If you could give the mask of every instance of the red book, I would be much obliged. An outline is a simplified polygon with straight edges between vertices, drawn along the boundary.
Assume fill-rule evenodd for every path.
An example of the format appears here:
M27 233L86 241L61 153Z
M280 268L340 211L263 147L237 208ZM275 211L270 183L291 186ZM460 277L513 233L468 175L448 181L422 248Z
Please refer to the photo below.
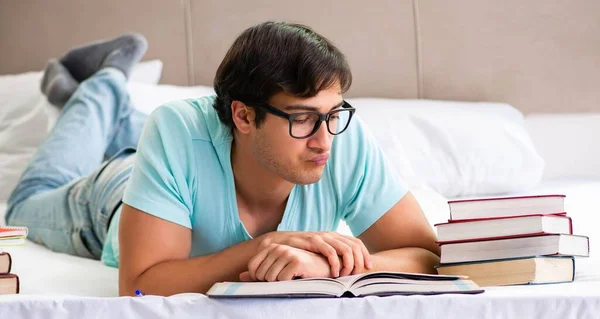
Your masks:
M0 226L0 239L3 238L22 237L26 237L28 233L28 228L26 227L5 226L4 226Z
M462 220L503 217L545 214L556 214L565 212L564 203L565 195L552 194L554 195L543 195L525 196L503 197L456 200L448 201L450 212L451 220Z
M549 234L573 234L571 218L564 215L548 215L538 214L536 215L529 215L493 218L462 220L436 224L438 236L438 243L443 244L447 243L476 241L507 238L511 238Z

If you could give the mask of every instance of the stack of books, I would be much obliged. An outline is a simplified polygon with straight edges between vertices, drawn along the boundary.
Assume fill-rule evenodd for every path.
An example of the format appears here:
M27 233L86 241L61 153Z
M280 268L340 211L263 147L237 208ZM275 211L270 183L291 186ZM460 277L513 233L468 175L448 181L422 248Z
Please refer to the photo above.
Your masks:
M7 294L15 294L19 293L19 277L15 274L11 272L12 262L13 264L12 256L3 249L8 246L22 245L25 243L28 231L27 227L16 227L0 226L0 295Z
M564 206L565 195L539 195L535 196L506 197L449 201L450 211L450 218L447 223L435 224L441 249L441 259L437 269L440 275L465 275L480 286L553 283L574 281L575 271L575 257L589 257L589 239L585 236L573 235L572 221L565 211Z

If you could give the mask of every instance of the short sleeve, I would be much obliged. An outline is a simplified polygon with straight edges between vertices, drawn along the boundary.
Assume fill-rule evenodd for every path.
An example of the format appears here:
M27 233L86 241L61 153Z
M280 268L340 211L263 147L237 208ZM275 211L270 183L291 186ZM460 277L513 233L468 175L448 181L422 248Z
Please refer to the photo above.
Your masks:
M336 170L342 170L338 174L342 174L346 177L339 180L344 180L344 185L341 186L343 197L342 217L348 225L354 236L358 236L366 230L402 199L408 190L391 164L372 134L360 119L356 118L348 129L348 135L337 146L336 152L340 153L344 158L345 164L336 165Z
M135 163L123 197L123 202L135 208L160 218L191 229L191 217L193 210L191 185L193 175L190 164L195 162L193 156L192 140L187 126L179 110L166 104L156 109L147 120L139 141Z

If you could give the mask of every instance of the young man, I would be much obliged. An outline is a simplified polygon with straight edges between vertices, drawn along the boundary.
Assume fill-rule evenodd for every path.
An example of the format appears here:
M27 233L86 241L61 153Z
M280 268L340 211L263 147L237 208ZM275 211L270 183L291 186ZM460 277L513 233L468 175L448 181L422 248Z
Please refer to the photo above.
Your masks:
M235 41L215 74L216 96L170 103L155 110L148 119L129 104L125 80L132 66L141 58L147 45L140 35L131 35L74 49L59 61L50 61L41 88L52 102L59 105L68 99L54 130L40 148L11 197L6 222L30 227L30 239L54 250L103 260L108 265L119 267L120 295L132 295L137 288L147 294L169 295L184 292L206 292L216 281L266 281L289 280L296 277L339 276L382 270L432 273L440 255L434 234L413 196L398 179L372 136L354 116L355 111L341 96L351 85L351 74L344 56L329 41L306 27L293 24L266 22L247 29ZM341 219L346 221L356 238L334 233Z

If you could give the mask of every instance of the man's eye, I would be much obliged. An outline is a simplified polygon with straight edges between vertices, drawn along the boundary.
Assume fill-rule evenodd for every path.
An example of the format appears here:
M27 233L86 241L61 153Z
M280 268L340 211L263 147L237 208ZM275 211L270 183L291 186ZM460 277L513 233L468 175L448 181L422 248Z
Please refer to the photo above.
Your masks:
M308 115L303 115L305 116L299 116L294 118L294 123L301 124L303 124L307 122L310 118Z

